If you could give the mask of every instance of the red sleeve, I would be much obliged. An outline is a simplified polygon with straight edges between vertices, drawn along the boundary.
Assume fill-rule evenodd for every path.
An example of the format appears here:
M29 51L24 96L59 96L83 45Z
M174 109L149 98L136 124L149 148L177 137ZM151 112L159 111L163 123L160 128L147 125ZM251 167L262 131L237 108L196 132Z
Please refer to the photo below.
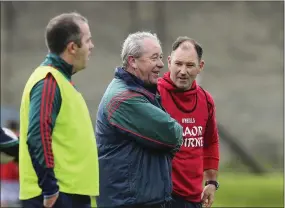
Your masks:
M211 169L213 169L218 170L219 164L219 138L217 125L216 116L216 111L214 102L212 96L208 93L206 91L209 109L209 118L207 124L204 141L204 156L203 160L204 166L204 170Z

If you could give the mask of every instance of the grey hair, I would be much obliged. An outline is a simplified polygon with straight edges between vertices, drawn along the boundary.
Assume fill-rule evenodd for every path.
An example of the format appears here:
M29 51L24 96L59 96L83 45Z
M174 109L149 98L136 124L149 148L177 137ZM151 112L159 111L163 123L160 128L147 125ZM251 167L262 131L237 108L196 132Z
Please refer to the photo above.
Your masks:
M122 46L121 55L122 63L124 68L127 68L128 64L128 58L129 56L133 56L136 58L138 58L142 56L143 52L143 46L142 44L144 39L149 38L156 40L159 44L161 44L160 41L155 33L152 34L151 32L139 32L141 31L134 33L128 35L128 36L125 40Z

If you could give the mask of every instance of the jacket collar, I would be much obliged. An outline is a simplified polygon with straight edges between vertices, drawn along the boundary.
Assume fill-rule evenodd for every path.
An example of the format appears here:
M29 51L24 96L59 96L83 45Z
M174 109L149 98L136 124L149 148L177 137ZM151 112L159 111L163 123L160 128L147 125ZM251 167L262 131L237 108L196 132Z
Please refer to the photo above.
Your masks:
M153 100L155 97L157 91L157 87L156 86L150 87L145 86L143 81L132 74L128 72L122 67L117 67L115 70L115 78L118 78L124 81L126 84L129 90L135 91L141 93L150 98Z

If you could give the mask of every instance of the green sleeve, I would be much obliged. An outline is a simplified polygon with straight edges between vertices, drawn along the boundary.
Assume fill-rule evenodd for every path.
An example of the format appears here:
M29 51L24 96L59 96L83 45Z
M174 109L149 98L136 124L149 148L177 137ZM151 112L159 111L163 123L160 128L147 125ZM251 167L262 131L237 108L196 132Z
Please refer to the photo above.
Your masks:
M108 119L110 123L121 131L129 136L141 145L149 148L162 149L166 149L171 150L176 149L181 146L182 142L182 127L175 119L171 118L169 114L165 112L161 109L150 103L145 97L135 93L130 92L128 96L125 95L124 98L116 98L111 100L110 104L108 108Z
M53 129L55 125L56 119L60 109L62 100L59 87L54 77L49 73L45 78L37 83L33 88L30 94L29 124L28 129L28 136L27 141L28 149L34 169L37 175L38 179L38 184L42 191L43 196L46 197L53 195L58 192L59 188L57 184L57 180L53 169L54 167L54 158L52 146L52 135Z

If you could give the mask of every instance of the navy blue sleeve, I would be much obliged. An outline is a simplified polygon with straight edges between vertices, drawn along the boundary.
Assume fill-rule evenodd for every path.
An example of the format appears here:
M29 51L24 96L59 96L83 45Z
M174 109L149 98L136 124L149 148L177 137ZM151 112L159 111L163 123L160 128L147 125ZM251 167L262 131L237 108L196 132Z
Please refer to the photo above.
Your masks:
M19 141L15 139L12 138L6 134L5 133L1 127L0 130L0 151L5 153L13 157L15 161L18 161L19 151Z

